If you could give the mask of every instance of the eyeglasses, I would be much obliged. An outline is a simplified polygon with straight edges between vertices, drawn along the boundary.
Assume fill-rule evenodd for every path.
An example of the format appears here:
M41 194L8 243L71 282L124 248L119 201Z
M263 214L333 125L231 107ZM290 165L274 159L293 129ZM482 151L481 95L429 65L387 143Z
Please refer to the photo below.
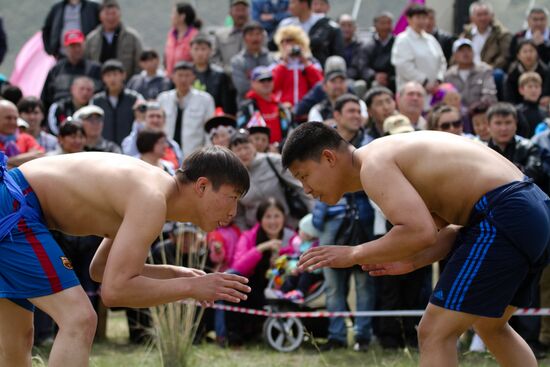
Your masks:
M462 125L463 124L461 120L458 120L454 121L441 123L439 126L439 129L443 131L446 131L450 129L452 124L452 127L457 128L461 127Z
M273 80L273 78L264 78L266 79L263 79L257 80L261 83L272 82Z

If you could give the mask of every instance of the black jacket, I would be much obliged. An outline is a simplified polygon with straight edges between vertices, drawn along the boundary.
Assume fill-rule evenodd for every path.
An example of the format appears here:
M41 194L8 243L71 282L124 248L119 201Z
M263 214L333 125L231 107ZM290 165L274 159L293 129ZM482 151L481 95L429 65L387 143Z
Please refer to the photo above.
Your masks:
M454 41L458 38L453 35L439 29L435 29L437 30L432 34L436 39L440 45L442 49L446 59L447 63L448 63L448 65L452 55L452 48Z
M517 49L520 42L525 39L526 30L522 30L514 35L511 41L510 46L510 61L508 62L512 63L516 57ZM537 46L539 57L543 62L548 64L550 61L550 40L545 40L544 42Z
M49 54L59 58L59 53L62 46L61 41L61 33L63 29L63 24L64 8L69 2L68 0L64 0L53 5L46 18L45 23L42 29L42 35L45 51ZM81 0L81 9L80 11L82 32L86 35L90 32L100 23L99 18L99 4L93 1L85 0Z
M391 62L391 52L395 39L393 35L389 36L391 37L384 46L373 34L368 39L352 61L352 65L348 69L348 77L355 79L361 79L366 81L370 87L377 72L384 72L388 74L389 78L389 85L391 90L395 91L395 69Z
M329 56L336 55L344 57L344 42L342 34L338 24L329 18L325 17L318 20L311 28L309 32L310 44L311 51L313 55L320 63L324 68L325 61Z
M235 115L237 111L236 98L236 91L231 80L223 70L222 68L214 64L210 64L207 70L203 72L201 72L194 70L196 78L194 86L196 89L208 92L214 99L216 107L221 107L226 114Z
M540 106L538 102L534 102L524 101L516 106L517 113L518 117L518 126L517 135L527 138L533 137L537 125L542 122L548 117L548 113Z
M516 61L511 64L505 79L504 92L504 100L514 104L522 103L523 99L519 92L519 76L526 71L522 64L518 61ZM542 77L542 91L541 96L550 96L550 69L546 64L539 60L537 67L535 71Z

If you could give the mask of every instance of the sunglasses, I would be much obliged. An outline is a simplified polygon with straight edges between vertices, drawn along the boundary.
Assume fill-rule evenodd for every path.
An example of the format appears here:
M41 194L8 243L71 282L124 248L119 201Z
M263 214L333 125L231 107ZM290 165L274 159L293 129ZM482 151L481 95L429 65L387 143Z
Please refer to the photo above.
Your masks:
M273 80L273 78L266 78L264 79L257 80L261 83L265 83L274 81Z
M463 123L462 122L461 120L455 120L457 121L445 122L440 124L439 127L440 130L445 131L449 130L452 127L457 128L461 127Z

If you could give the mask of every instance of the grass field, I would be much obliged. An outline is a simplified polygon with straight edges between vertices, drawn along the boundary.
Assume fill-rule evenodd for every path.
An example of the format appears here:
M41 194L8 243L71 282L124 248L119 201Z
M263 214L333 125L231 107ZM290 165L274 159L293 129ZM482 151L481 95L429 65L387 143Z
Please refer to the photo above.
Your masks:
M414 350L402 350L395 352L388 352L375 345L366 353L359 353L351 350L330 352L321 354L311 345L305 345L298 351L286 354L274 351L259 341L258 344L240 349L222 349L215 345L206 343L195 347L192 359L189 366L200 367L296 367L378 366L383 367L405 367L418 365L418 352ZM154 367L161 366L157 351L151 347L129 345L127 341L128 335L124 312L110 313L108 327L108 341L94 344L90 366L95 367ZM486 367L499 366L489 354L467 353L461 355L460 367ZM45 365L46 357L48 353L48 349L37 349L34 354L36 358L33 367L40 367ZM540 366L550 367L550 359L540 361Z

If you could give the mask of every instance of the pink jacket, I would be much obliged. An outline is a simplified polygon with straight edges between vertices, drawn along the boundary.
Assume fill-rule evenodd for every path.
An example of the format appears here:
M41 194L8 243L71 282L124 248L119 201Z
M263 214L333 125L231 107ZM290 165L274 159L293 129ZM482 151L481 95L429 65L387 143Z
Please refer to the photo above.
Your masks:
M256 240L259 227L257 223L253 228L242 233L237 244L235 254L231 268L243 276L248 277L253 274L256 266L262 258L262 253L256 249ZM297 234L292 230L285 227L282 242L282 246L278 255L291 254L295 252L294 248L290 244L291 239Z
M237 243L241 234L240 229L235 225L233 224L228 226L219 228L207 235L207 241L209 249L210 260L219 267L215 270L222 272L227 270L233 261Z
M164 54L165 60L166 75L171 76L176 63L180 61L191 61L190 48L190 44L192 40L199 32L199 30L193 27L189 27L185 35L179 39L176 40L177 32L174 28L170 30L167 35Z

